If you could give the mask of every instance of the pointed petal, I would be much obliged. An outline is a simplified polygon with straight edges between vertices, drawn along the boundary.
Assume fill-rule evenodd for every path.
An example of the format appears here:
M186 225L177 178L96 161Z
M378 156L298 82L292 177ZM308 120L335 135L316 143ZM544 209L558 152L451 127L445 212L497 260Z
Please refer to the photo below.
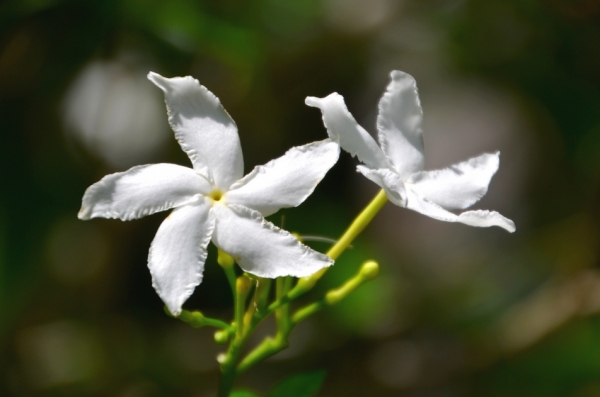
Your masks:
M468 211L457 215L450 212L444 209L438 205L420 196L413 190L411 185L406 186L407 200L406 208L410 209L428 216L435 219L447 222L457 222L472 226L481 227L499 226L512 233L516 230L514 223L497 212L493 211L481 210Z
M202 282L202 275L207 254L206 248L211 238L215 222L210 210L210 205L207 199L200 197L197 201L173 210L160 226L150 248L148 264L152 277L152 284L159 296L167 306L172 314L177 315L181 312L181 306L193 292L194 288Z
M306 105L318 108L322 111L324 124L327 129L330 138L334 141L338 142L342 148L371 168L385 168L390 166L384 154L369 133L362 128L355 120L346 107L343 97L336 92L324 98L307 97L305 101Z
M407 182L413 184L413 188L420 196L424 197L446 209L463 209L472 205L486 194L490 180L499 167L499 152L492 154L487 153L441 170L429 171L422 171L412 175Z
M393 203L404 208L406 205L406 196L404 183L398 174L391 170L386 168L373 170L364 166L357 166L357 170L370 180L372 181L384 189L389 200Z
M383 151L401 177L407 177L414 172L421 171L424 166L424 148L422 134L422 122L423 114L419 99L415 79L411 76L401 71L392 71L391 76L392 80L379 103L379 113L377 121L378 132L378 138Z
M169 122L181 147L188 155L193 163L194 169L209 177L220 190L227 190L232 183L243 176L243 158L236 124L231 118L215 95L190 76L184 77L166 78L150 71L148 78L164 92L169 116Z
M315 251L299 242L296 237L265 220L260 213L240 205L214 205L213 210L216 217L216 224L213 236L213 241L215 245L232 256L243 270L261 277L274 278L284 276L305 277L333 264L333 260L325 255Z
M321 141L293 148L287 151L283 156L271 161L265 165L256 167L253 171L232 186L225 198L226 202L232 204L239 204L260 212L265 216L275 213L281 208L294 207L302 203L313 191L316 186L335 163L339 156L339 144L327 139Z
M97 217L110 218L117 218L125 221L138 218L171 208L177 207L192 201L197 194L205 194L211 191L211 186L206 179L199 175L192 169L172 164L155 164L134 167L126 171L108 175L87 189L82 200L82 207L78 214L79 218L85 220Z
M481 227L498 226L512 233L517 229L513 221L503 216L496 211L480 210L474 210L461 213L459 216L459 222L472 226Z

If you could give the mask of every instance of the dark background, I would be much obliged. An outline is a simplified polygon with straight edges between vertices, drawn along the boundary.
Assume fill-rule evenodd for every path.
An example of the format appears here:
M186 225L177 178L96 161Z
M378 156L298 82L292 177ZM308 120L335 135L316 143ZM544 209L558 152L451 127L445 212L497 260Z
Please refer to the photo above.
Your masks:
M111 220L79 221L76 216L84 190L106 174L153 162L189 163L168 129L161 92L144 78L150 69L165 76L192 75L218 96L239 127L247 171L284 153L288 148L326 137L319 111L304 105L304 97L342 93L351 112L366 129L374 133L377 103L394 68L416 77L425 114L426 169L443 167L487 151L501 150L501 166L486 197L475 207L497 210L517 223L517 233L442 223L389 204L320 284L313 298L352 275L362 261L373 258L381 262L382 276L337 307L314 316L295 330L289 350L243 375L238 384L262 392L293 373L322 369L329 371L320 396L499 396L600 396L600 289L599 256L600 116L600 3L596 0L406 0L233 0L211 1L173 0L5 0L0 5L0 396L214 396L218 377L211 329L194 329L165 315L145 264L149 245L165 213L130 222ZM354 172L355 160L345 154L303 206L275 214L270 220L302 234L337 237L377 191L376 186ZM227 285L211 249L203 282L185 306L229 320L231 303ZM313 246L325 252L325 243Z

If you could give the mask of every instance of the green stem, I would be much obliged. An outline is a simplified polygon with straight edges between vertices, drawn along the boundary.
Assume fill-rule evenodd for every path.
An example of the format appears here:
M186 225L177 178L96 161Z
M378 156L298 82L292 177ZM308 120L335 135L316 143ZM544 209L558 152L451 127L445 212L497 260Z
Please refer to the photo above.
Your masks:
M234 303L236 299L236 277L234 267L234 260L231 256L220 249L218 249L218 256L217 261L223 269L225 273L232 292L233 298Z
M294 325L305 319L307 317L322 309L327 306L327 302L323 299L322 299L296 311L292 317L292 322Z
M384 190L381 190L371 202L367 206L355 219L338 241L326 254L335 261L341 254L364 229L387 202L387 197ZM324 268L314 274L300 279L295 287L285 296L275 301L268 307L268 311L272 311L298 297L311 289L315 284L324 274L328 268Z
M253 318L259 313L263 312L266 304L270 290L271 283L271 279L257 277L255 283L254 295L251 302L248 306L245 313L244 318L244 326L246 327L251 323Z
M287 347L289 334L297 322L328 304L327 295L324 300L300 310L294 315L295 321L289 317L289 307L282 306L311 289L327 270L326 268L310 276L300 279L294 288L291 288L291 277L277 282L278 292L276 300L263 311L257 311L250 323L244 326L243 321L243 313L241 309L239 285L235 301L237 330L234 339L231 343L227 354L220 360L222 373L218 397L228 397L236 377L247 369L282 350ZM330 258L337 259L341 254L371 221L388 200L383 189L355 219L337 242L327 253ZM284 309L278 311L278 334L273 338L267 338L247 355L235 368L235 364L245 341L261 320L279 308ZM227 266L224 267L227 274Z
M244 338L239 338L237 335L231 343L229 349L224 358L220 360L221 376L217 397L229 397L232 388L238 373L235 368L235 364L241 351L244 342Z
M217 397L229 397L236 377L235 371L229 371L225 372L222 372L219 384L219 387Z
M271 285L272 281L271 279L262 279L257 290L257 306L256 308L258 312L262 312L265 309L269 295Z
M198 311L193 311L191 312L183 309L178 317L173 316L172 314L166 306L164 306L164 310L167 315L171 317L176 318L189 324L193 327L198 328L204 326L211 326L222 329L227 330L231 330L231 325L223 321L218 319L205 316L202 312Z
M359 271L355 276L348 280L339 288L331 290L326 293L324 298L305 307L300 309L292 316L291 321L293 326L318 311L328 306L332 306L338 303L356 290L366 282L376 278L379 272L379 265L374 261L366 261L361 267Z
M237 291L235 303L234 313L234 317L236 325L236 339L242 339L244 335L244 317L246 306L246 299L250 290L252 287L252 281L245 275L241 275L236 281L236 291Z
M285 308L288 312L288 316L284 327L280 327L278 321L278 332L275 338L267 338L245 357L238 366L237 373L240 374L259 362L260 362L284 349L288 346L288 337L293 328L302 320L325 307L334 305L349 295L366 282L373 279L378 275L379 267L377 263L373 261L367 261L361 267L357 274L338 288L327 292L323 299L298 310L290 319L289 316L289 305L286 305L276 310L281 310Z
M234 318L236 330L234 338L230 345L226 354L218 358L221 370L221 378L219 386L218 397L229 397L234 382L237 375L235 365L241 352L243 345L248 334L244 325L244 318L246 299L252 287L252 281L245 275L238 277L235 283L235 297Z
M283 305L277 309L275 313L277 326L279 332L280 332L288 328L290 319L289 312L289 305ZM276 279L276 298L280 299L286 295L289 291L291 284L291 277L281 277Z
M288 346L288 340L289 332L292 330L293 326L290 327L285 334L279 333L274 338L268 337L245 357L238 366L236 374L238 375L244 372L254 365L274 355Z
M383 188L361 213L357 216L353 222L338 241L326 254L327 255L334 260L338 258L341 253L349 246L356 236L358 236L387 202L387 197Z
M231 325L226 323L223 321L218 319L205 316L202 312L196 311L191 312L183 310L177 319L179 319L187 323L196 328L204 326L211 326L222 329L227 330L231 329Z

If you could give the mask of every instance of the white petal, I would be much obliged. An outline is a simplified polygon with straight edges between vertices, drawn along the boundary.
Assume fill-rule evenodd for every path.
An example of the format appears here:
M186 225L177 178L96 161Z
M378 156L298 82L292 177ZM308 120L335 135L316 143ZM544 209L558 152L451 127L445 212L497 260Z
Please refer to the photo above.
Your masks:
M222 250L233 256L243 270L261 277L274 278L284 276L304 277L310 275L323 268L333 264L333 260L323 254L317 252L299 242L296 237L265 220L259 212L250 209L239 205L220 205L214 205L213 210L216 216L216 223L213 238L214 244Z
M339 143L342 148L371 168L385 168L390 166L386 159L384 154L375 141L368 132L357 123L345 105L343 97L336 92L324 98L307 97L305 101L306 105L319 108L322 111L324 124L327 129L330 138Z
M156 85L164 91L169 117L169 122L181 147L188 155L193 163L194 169L208 176L218 188L225 191L235 181L243 177L243 158L236 124L231 118L215 95L190 76L185 77L165 78L151 71L147 77Z
M372 181L384 189L389 200L393 203L404 208L406 205L406 196L404 183L398 174L391 170L386 168L373 170L364 166L357 166L357 170L370 180Z
M469 225L479 227L499 226L499 227L503 228L511 233L515 231L516 227L513 221L503 216L496 211L480 210L462 212L459 216L459 222Z
M134 167L126 171L108 175L88 188L84 195L78 217L85 220L97 217L110 218L118 218L122 220L129 220L138 218L161 211L183 205L193 200L195 195L210 193L211 186L206 179L199 175L192 169L172 164L155 164Z
M499 226L512 233L516 230L514 223L497 212L484 210L467 211L458 215L452 213L444 209L438 205L420 196L412 190L412 186L406 185L407 203L406 207L410 209L438 220L449 222L457 222L472 226L481 227Z
M200 197L197 201L173 210L160 226L150 248L148 264L152 277L152 284L160 297L174 315L178 315L181 311L181 306L189 297L196 286L200 284L207 254L206 248L210 240L214 227L215 222L210 210L210 205L207 199Z
M463 209L472 205L485 195L491 179L499 167L499 152L492 154L484 154L441 170L427 171L422 171L412 175L407 182L413 184L413 190L423 197L447 209Z
M423 114L419 99L415 79L411 76L401 71L392 71L391 76L392 80L379 103L379 113L377 121L379 143L383 151L394 166L397 172L404 178L415 172L420 171L424 168L424 149L422 133L422 122Z
M281 208L294 207L302 203L313 191L316 186L338 159L339 153L339 145L327 139L321 141L293 148L287 151L283 156L271 161L263 166L259 166L241 180L233 184L225 197L226 203L239 204L260 212L265 216L275 213Z

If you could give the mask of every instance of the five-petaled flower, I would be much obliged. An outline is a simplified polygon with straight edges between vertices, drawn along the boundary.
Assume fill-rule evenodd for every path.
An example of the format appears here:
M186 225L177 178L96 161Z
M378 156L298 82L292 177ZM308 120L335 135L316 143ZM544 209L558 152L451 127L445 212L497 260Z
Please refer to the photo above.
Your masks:
M464 209L472 205L486 194L490 180L499 167L499 152L492 154L484 154L441 170L424 171L424 148L422 134L422 111L414 78L404 72L392 71L391 76L392 80L379 103L379 112L377 123L379 146L375 141L355 120L346 107L342 96L335 92L324 98L306 97L306 105L322 109L324 123L331 139L339 143L343 149L356 157L367 166L358 165L357 169L366 177L384 189L389 200L398 206L405 207L436 219L449 222L458 222L478 227L498 226L514 233L515 227L514 223L497 212L484 210L467 211L457 215L447 210Z
M236 125L219 101L217 97L191 77L166 78L151 72L147 77L164 92L170 124L178 141L191 160L194 169L172 164L158 164L133 167L127 171L108 175L88 188L84 195L81 209L78 215L81 220L99 217L131 220L168 209L175 208L161 225L151 245L148 261L154 287L171 312L176 315L181 312L181 306L201 281L209 241L232 256L243 270L261 277L273 278L283 276L304 277L332 264L332 260L302 244L292 235L263 219L281 208L298 206L312 193L315 187L337 160L340 146L329 139L290 149L283 156L255 169L243 178L243 158Z

